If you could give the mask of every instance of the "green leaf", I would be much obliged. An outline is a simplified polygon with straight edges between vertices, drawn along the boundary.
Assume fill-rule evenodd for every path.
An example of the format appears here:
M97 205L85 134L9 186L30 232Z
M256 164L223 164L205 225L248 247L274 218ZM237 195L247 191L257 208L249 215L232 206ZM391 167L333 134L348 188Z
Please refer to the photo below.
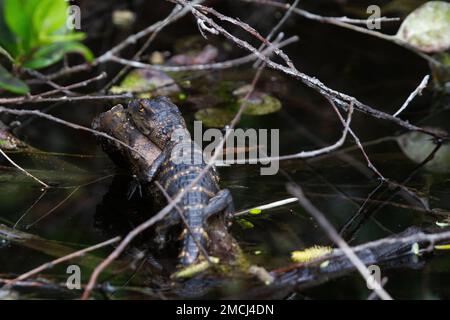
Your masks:
M421 6L410 14L402 24L396 36L402 40L407 42L421 51L429 53L445 51L450 48L450 4L442 1L430 1Z
M38 36L39 39L43 38L56 32L62 29L66 30L65 25L66 25L68 4L65 0L41 0L33 15L32 21L35 32Z
M25 62L24 66L28 68L34 69L38 69L46 67L51 65L61 60L66 53L78 53L82 55L90 63L94 58L93 54L87 47L80 43L74 42L64 42L62 43L57 43L43 47L36 52L29 61Z
M0 0L0 44L7 52L13 56L14 56L18 53L17 42L16 44L17 41L12 33L7 26L5 19L4 10L4 0Z
M253 208L255 209L250 209L249 212L251 215L258 215L262 213L262 210L257 208Z
M233 95L238 98L237 103L238 106L245 105L246 107L243 114L256 116L265 115L279 111L283 107L280 101L266 93L255 90L252 86L247 84L242 86L238 88L233 91Z
M250 229L254 228L254 224L249 221L245 219L238 219L237 222L241 227L241 228L246 229Z
M431 153L435 149L436 145L430 136L420 132L410 132L398 137L397 141L404 154L415 163L420 163L426 159ZM450 172L450 145L444 144L440 148L434 155L432 159L425 164L424 168L430 172L439 173L446 173ZM434 129L438 133L443 134L445 133Z
M75 33L59 34L47 35L41 38L40 41L41 45L46 45L53 44L57 42L73 42L83 40L87 37L86 36L85 34L81 32L77 32Z
M11 92L18 94L25 94L29 92L29 89L27 85L19 79L16 78L10 73L2 66L0 64L0 88L4 89Z
M16 36L18 45L19 51L29 52L31 48L32 44L31 43L35 36L33 33L32 22L32 17L35 10L37 6L41 0L4 0L4 9L5 21L7 26L12 33Z

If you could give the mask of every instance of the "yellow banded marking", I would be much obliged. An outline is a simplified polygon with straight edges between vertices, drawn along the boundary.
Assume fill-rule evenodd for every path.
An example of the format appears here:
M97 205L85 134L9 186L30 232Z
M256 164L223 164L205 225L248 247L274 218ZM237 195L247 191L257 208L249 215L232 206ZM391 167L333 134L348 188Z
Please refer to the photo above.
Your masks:
M186 147L191 147L190 150L181 150L177 155L173 152L172 152L170 157L170 161L174 162L178 160L185 157L190 160L197 159L201 160L202 164L204 161L204 156L203 151L199 148L193 148L190 146L186 145Z
M206 194L210 197L214 197L215 195L215 193L201 186L195 185L197 186L192 187L191 189L192 191L196 191L201 192Z
M161 171L159 175L162 176L164 176L169 173L169 172L174 170L174 167L172 166L167 166L167 163L163 164L167 167L162 171Z
M204 193L207 195L211 198L215 196L216 194L213 192L203 187L199 186L195 186L191 188L190 191L196 191ZM178 194L183 193L185 190L185 188L181 188L178 190Z
M186 205L182 207L184 210L195 209L202 209L207 206L203 204L197 204L195 205Z
M165 189L167 190L171 183L178 180L180 178L184 176L186 176L192 173L195 173L195 171L188 169L187 169L183 171L175 174L167 179L166 183L164 185Z
M210 239L209 238L209 236L205 229L202 227L196 227L194 228L190 228L193 234L196 235L200 235L206 240ZM179 239L181 240L185 238L191 234L187 228L184 228L181 234Z
M168 163L165 163L164 165L166 168L162 171L159 174L160 177L167 175L170 171L175 171L175 167L172 165L168 166ZM193 172L191 173L200 172L202 171L202 168L197 166L194 166L186 168L183 172L186 171Z

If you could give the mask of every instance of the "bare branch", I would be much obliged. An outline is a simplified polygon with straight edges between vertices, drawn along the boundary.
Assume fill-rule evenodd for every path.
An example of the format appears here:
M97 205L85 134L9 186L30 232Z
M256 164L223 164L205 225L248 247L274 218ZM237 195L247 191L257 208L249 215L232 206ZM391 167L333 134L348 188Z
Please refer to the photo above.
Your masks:
M436 65L441 65L442 63L430 56L422 52L407 42L393 35L389 35L355 25L356 24L367 24L368 20L350 19L346 17L325 17L297 8L293 12L305 18L323 23L327 23L368 35L392 42L413 52L424 59ZM290 9L290 5L270 0L240 0L246 2L250 2L269 5L286 10ZM382 18L370 20L374 22L379 21L393 21L400 20L397 18L388 18L382 17Z
M109 61L112 56L116 55L129 45L134 44L139 40L144 37L158 30L179 19L189 12L189 9L181 6L177 6L174 10L176 11L176 14L173 12L166 18L155 23L142 30L137 33L133 34L128 37L123 41L112 48L94 60L91 64L87 63L82 64L71 67L66 67L55 73L50 75L46 76L46 80L52 80L63 76L82 71L86 71L98 65ZM200 4L205 0L194 0L192 4Z
M426 87L428 83L430 76L428 75L426 75L421 82L417 88L412 92L404 103L401 107L393 116L396 117L402 112L406 109L411 102L417 95L421 95L422 92Z
M182 66L172 66L154 65L126 59L114 56L110 57L110 60L124 65L136 68L146 68L160 71L169 72L199 71L211 70L215 70L226 69L242 65L253 61L258 58L254 54L250 54L243 57L225 61L207 64L201 64ZM278 43L274 42L272 46L266 49L261 52L262 54L267 55L271 54L274 50L274 48L280 48L295 42L298 41L298 37L294 36Z
M98 136L100 136L113 141L119 144L145 158L139 151L131 147L125 143L103 132L98 131L93 129L69 122L53 116L43 113L38 110L27 110L11 109L1 106L0 107L0 113L5 113L12 114L20 116L27 115L37 116L72 128L78 130L86 131Z
M0 154L2 154L6 159L6 160L19 170L29 177L31 178L40 184L45 188L50 188L50 186L39 179L21 167L16 163L0 148Z
M338 107L346 109L350 103L354 104L355 109L379 119L390 121L398 125L410 130L423 132L434 137L442 138L430 130L416 126L384 112L374 109L362 103L353 97L329 88L318 79L307 75L297 70L291 61L281 49L278 49L274 52L281 57L285 62L287 66L275 62L263 55L254 47L247 42L236 37L230 33L207 16L198 10L185 0L170 0L191 8L191 12L196 18L200 18L206 21L228 39L258 56L262 60L270 67L301 80L304 84L320 93L325 97L333 99ZM269 46L274 45L265 39L254 29L238 20L226 17L212 9L204 9L222 19L227 20L249 32L255 37L259 39L264 39L262 42ZM200 6L202 9L206 7Z
M121 237L116 237L100 243L83 249L72 253L49 262L43 264L23 274L12 280L8 280L4 288L7 288L14 285L18 282L25 280L47 269L53 268L54 266L72 259L83 256L87 253L104 247L120 241Z
M298 198L300 205L309 213L313 216L332 241L341 249L367 282L370 280L375 283L374 290L378 295L378 296L384 300L392 300L392 298L384 289L380 283L372 276L370 272L358 256L354 252L352 249L338 233L326 218L323 213L318 210L304 195L300 187L295 184L289 184L287 187L289 193Z
M0 104L20 104L33 102L34 103L48 101L43 98L51 96L60 92L70 93L71 97L74 93L69 90L86 86L93 82L101 80L106 77L106 73L102 73L99 75L94 77L80 82L65 86L58 86L57 89L38 94L14 98L6 98L0 99ZM76 98L65 96L63 97L56 98L58 99L69 101Z

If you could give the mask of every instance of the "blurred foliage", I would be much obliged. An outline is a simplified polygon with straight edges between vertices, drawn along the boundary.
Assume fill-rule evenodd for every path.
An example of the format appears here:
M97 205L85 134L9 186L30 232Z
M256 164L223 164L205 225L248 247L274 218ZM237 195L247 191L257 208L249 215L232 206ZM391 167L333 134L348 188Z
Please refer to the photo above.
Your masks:
M401 149L409 159L416 163L421 163L430 156L437 146L429 135L419 132L409 132L398 137L397 141ZM446 173L450 172L450 147L448 144L444 144L436 151L432 159L425 164L424 168L430 172L439 173ZM438 133L445 134L442 130L432 129Z
M14 74L22 67L37 69L45 68L63 59L64 55L68 53L79 53L88 61L93 60L93 53L79 41L85 38L85 34L68 29L68 3L64 0L0 0L0 53L13 63ZM0 67L0 88L18 94L25 94L30 91L26 84L9 73L5 68Z

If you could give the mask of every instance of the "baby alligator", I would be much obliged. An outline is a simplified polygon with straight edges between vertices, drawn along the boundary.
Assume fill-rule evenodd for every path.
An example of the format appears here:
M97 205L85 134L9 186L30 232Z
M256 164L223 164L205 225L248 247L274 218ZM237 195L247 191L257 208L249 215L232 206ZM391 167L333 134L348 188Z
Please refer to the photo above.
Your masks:
M164 96L154 99L140 99L130 102L127 109L129 116L140 132L146 136L162 150L161 154L154 162L148 172L144 182L158 181L172 199L190 185L207 165L203 159L201 148L191 139L183 118L177 106ZM198 245L207 246L207 234L205 230L206 220L213 215L222 212L227 216L234 211L233 202L230 192L226 189L220 190L218 185L219 177L213 166L198 182L194 187L188 190L177 205L182 211L187 221L187 225L182 234L183 247L180 256L180 265L188 265L198 261L200 251ZM174 208L169 214L164 224L159 231L162 237L169 227L181 222L180 213Z

